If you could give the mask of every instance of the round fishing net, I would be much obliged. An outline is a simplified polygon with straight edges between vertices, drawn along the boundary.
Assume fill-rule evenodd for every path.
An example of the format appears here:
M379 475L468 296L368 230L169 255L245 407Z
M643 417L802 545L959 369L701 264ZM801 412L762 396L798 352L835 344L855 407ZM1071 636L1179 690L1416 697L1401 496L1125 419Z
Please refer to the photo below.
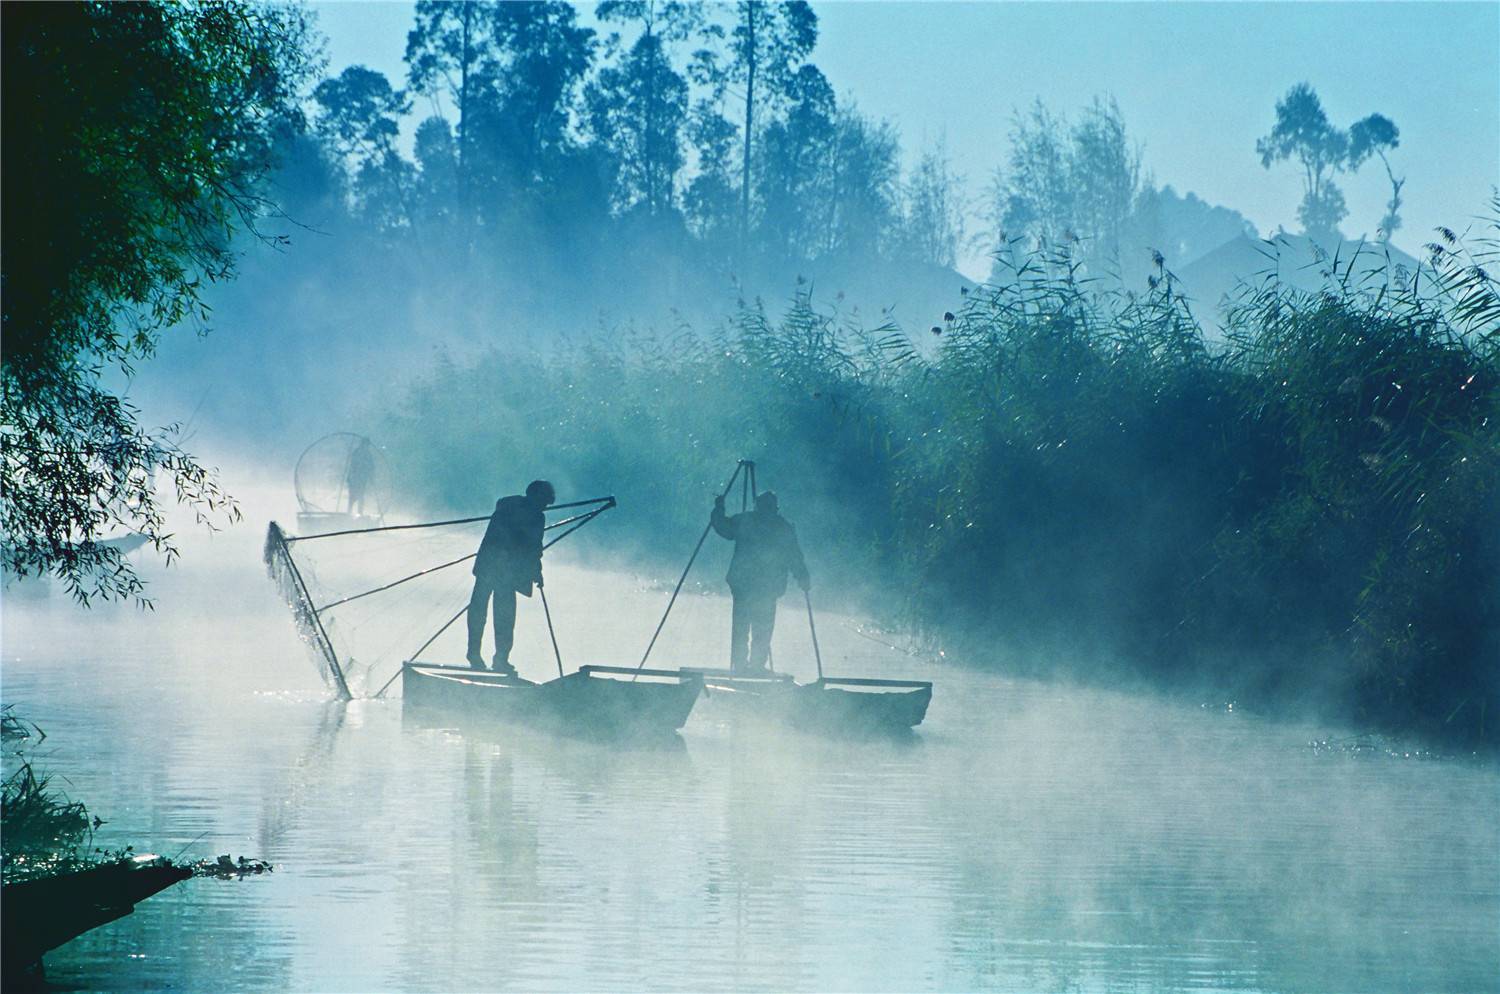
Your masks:
M307 448L300 457L295 469L295 490L300 510L305 514L342 514L378 519L384 515L391 491L391 472L384 454L365 436L347 432L336 432L323 437Z

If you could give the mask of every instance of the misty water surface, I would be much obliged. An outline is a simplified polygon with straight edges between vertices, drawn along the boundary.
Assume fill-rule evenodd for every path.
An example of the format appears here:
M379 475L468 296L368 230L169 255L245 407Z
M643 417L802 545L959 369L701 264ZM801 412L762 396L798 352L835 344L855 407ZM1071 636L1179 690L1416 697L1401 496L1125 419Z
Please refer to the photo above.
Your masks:
M274 875L237 882L191 880L48 957L48 978L68 989L301 990L1086 990L1493 990L1500 975L1500 778L1494 766L1365 748L1337 730L1272 723L1231 710L1028 682L914 658L867 639L849 620L828 616L819 630L829 671L935 679L929 719L910 740L853 743L729 729L700 709L673 747L629 748L573 743L500 730L486 737L403 720L400 701L330 702L258 564L260 521L209 541L194 538L186 565L155 577L156 613L110 604L83 615L61 597L10 592L4 607L4 696L49 733L36 758L105 821L94 844L209 857L224 852L272 860ZM547 585L568 662L635 662L666 598L656 579L552 564ZM692 592L672 620L655 664L718 663L728 601ZM523 601L516 658L525 674L543 679L551 665L538 605ZM778 633L778 662L810 674L805 628L788 598Z

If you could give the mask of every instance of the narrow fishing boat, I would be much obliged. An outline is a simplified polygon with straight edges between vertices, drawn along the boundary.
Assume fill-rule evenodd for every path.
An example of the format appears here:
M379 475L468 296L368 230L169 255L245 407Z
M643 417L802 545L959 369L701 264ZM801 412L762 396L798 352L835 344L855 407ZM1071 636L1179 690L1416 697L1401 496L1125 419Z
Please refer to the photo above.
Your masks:
M487 725L524 725L570 736L673 734L684 725L704 685L701 676L665 670L588 665L566 673L543 587L537 587L557 665L558 678L539 683L506 673L420 661L427 650L469 610L465 602L415 651L401 657L400 668L372 696L380 699L400 678L404 709L423 715L483 722ZM476 558L471 553L341 597L324 598L311 571L300 566L291 549L295 543L342 538L360 540L373 534L453 527L489 521L488 515L433 523L377 526L299 536L288 535L273 521L268 530L264 557L326 679L341 697L350 699L361 682L354 678L355 662L348 651L340 651L332 616L351 605L417 580L442 573ZM544 531L564 529L542 546L546 549L617 504L612 496L550 505L547 512L573 509L579 513L545 524Z
M727 669L683 668L683 674L694 674L702 679L706 698L713 702L709 708L726 717L783 724L802 729L835 733L908 731L923 722L932 699L933 684L929 681L825 676L810 594L804 589L804 598L817 675L816 681L801 684L785 673L746 674ZM711 528L706 526L675 587L639 666L645 666ZM720 504L739 480L742 485L742 507L747 507L758 493L755 462L742 459L719 496Z
M690 672L591 665L542 684L470 667L408 662L402 668L402 694L405 709L497 723L518 723L571 735L596 736L672 734L684 725L705 683L701 675Z
M713 711L734 719L772 721L805 730L835 732L876 732L909 730L922 723L933 695L931 681L822 677L811 683L799 684L789 675L748 676L725 669L686 668L682 671L700 676Z
M5 987L25 984L25 974L49 951L90 930L130 914L141 901L193 875L191 870L154 855L142 855L60 875L6 884L0 894L5 910L0 931L3 935Z
M726 670L683 669L702 678L705 694L716 713L738 720L763 720L818 732L900 732L920 725L934 696L931 681L895 681L854 676L825 676L807 684L799 684L787 675L746 676Z

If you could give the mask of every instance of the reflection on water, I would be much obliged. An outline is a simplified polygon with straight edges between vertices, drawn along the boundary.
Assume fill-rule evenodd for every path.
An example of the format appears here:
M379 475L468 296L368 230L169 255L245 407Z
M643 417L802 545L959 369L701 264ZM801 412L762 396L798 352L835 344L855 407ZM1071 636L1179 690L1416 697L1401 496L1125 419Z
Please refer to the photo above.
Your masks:
M486 735L403 720L399 701L327 702L276 604L247 577L232 618L207 616L191 597L161 598L156 616L110 607L83 619L64 604L6 605L3 694L49 732L43 759L105 820L95 844L259 856L276 863L274 875L237 882L192 880L48 957L50 978L66 988L229 990L711 989L758 990L1492 990L1500 976L1500 774L1490 765L1310 748L1329 731L1281 726L1233 714L920 665L829 624L824 655L843 671L936 679L930 719L911 740L848 742L737 730L693 717L678 743L648 748L559 740L501 729ZM569 636L576 657L614 663L611 623L651 625L656 593L637 588ZM722 643L718 602L701 597L674 623L682 663L698 662ZM548 573L554 614L569 614L567 572ZM600 581L574 572L575 588Z

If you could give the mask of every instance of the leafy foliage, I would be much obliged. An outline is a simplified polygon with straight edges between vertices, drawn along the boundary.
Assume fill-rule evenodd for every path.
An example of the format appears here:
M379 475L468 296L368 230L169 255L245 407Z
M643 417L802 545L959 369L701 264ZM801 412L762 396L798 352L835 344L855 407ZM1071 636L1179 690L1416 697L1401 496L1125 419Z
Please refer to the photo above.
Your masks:
M447 0L423 0L416 5L416 23L406 42L409 88L434 100L444 95L453 101L457 112L455 161L460 215L467 224L485 224L506 230L517 224L531 224L544 215L563 217L570 212L556 209L558 196L577 185L578 171L588 167L572 127L584 78L593 63L596 40L592 29L578 25L576 8L563 2L451 2Z
M1392 121L1376 113L1354 124L1348 131L1332 126L1314 89L1306 82L1294 85L1276 105L1276 122L1271 132L1257 141L1256 148L1265 169L1282 160L1295 159L1303 171L1304 197L1297 214L1306 232L1321 239L1338 238L1338 226L1348 213L1342 192L1332 178L1339 172L1354 172L1371 154L1379 154L1391 178L1394 193L1380 228L1387 236L1399 226L1400 185L1391 172L1384 152L1397 146L1400 133Z
M4 882L9 883L81 868L84 858L79 852L91 833L89 816L83 803L70 800L52 787L49 777L37 773L30 762L21 760L0 785L0 822L2 826Z
M1138 202L1147 191L1142 184L1139 154L1129 142L1123 117L1114 100L1095 99L1072 123L1052 113L1039 99L1026 114L1015 114L1010 134L1011 149L1006 167L996 173L991 190L991 220L997 248L1003 255L1008 245L1023 240L1027 246L1079 245L1069 252L1097 276L1112 271L1120 254L1125 228L1137 221ZM1002 262L991 275L992 281L1004 275L1007 264Z
M642 32L617 66L603 66L586 92L591 132L617 164L618 179L614 200L617 211L640 205L652 216L675 209L677 176L685 165L682 125L688 109L689 89L688 79L673 66L669 44L690 38L703 27L703 11L699 5L676 2L657 3L652 0L615 0L599 4L595 12L602 21L617 19L638 22ZM619 37L612 35L607 44L617 46Z
M170 479L179 500L195 507L201 521L236 513L213 476L176 445L173 429L143 430L132 407L104 384L106 375L130 374L134 362L152 355L162 329L209 320L203 289L234 274L233 236L269 207L257 191L280 133L297 124L296 94L311 67L302 18L295 11L237 4L142 4L41 4L6 7L4 26L4 216L5 353L0 381L4 454L0 475L4 570L22 576L53 570L77 598L138 595L142 586L117 547L98 542L111 529L140 532L170 558L173 552L154 486L159 475Z

